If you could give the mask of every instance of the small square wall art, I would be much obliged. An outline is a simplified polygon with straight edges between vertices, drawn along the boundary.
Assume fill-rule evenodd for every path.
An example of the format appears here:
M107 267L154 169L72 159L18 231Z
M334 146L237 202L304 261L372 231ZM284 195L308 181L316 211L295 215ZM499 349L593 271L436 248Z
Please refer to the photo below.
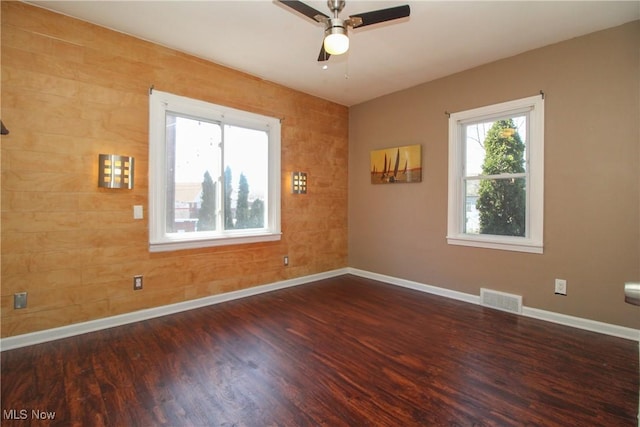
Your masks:
M421 145L410 145L371 151L370 156L370 162L371 184L405 183L422 182Z

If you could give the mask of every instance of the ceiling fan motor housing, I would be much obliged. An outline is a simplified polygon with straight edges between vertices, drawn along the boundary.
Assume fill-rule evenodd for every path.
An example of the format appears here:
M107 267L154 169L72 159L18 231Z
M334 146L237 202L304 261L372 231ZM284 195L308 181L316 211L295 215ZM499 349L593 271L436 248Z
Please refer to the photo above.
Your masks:
M343 19L337 18L331 18L327 20L325 30L325 36L332 34L340 34L347 35L347 27Z

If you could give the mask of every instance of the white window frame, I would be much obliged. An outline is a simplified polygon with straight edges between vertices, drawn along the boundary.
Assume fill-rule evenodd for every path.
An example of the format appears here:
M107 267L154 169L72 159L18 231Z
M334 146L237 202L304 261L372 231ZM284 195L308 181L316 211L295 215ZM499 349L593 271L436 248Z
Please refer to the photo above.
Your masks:
M448 225L447 240L448 244L543 254L544 173L544 100L542 95L530 97L482 107L451 114L449 120L449 167L448 190ZM464 233L465 188L464 184L465 162L465 134L463 127L467 124L487 120L502 118L523 111L528 111L529 118L527 126L526 193L526 233L524 237Z
M280 201L281 196L280 187L281 127L279 119L159 91L153 89L149 97L149 251L155 252L281 240ZM267 215L266 226L261 229L229 230L220 230L198 233L166 233L166 185L165 187L167 166L166 149L166 116L167 112L218 122L223 126L226 124L264 130L268 133L268 194L265 201ZM222 176L217 181L221 182Z

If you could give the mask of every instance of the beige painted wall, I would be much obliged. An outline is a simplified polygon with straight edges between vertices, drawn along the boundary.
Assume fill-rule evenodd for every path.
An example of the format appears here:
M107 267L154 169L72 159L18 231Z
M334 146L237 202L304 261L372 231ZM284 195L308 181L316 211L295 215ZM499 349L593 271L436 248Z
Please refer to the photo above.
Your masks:
M109 316L336 269L347 267L347 204L348 114L347 108L162 47L21 3L2 1L2 96L1 117L11 134L1 137L2 197L1 250L1 335L5 337ZM282 126L282 241L276 242L149 254L147 220L133 220L132 205L142 205L148 218L148 90L151 85L160 90L284 119ZM97 161L99 152L132 155L136 162L135 188L130 191L97 189ZM309 173L308 195L290 195L290 172L300 169ZM13 310L13 293L28 291L28 309ZM144 291L132 291L132 277L137 274L144 274ZM283 255L290 255L290 267L283 267Z
M481 286L522 295L526 306L640 329L640 307L624 304L623 285L625 281L640 280L640 99L640 22L635 22L522 54L386 96L351 108L349 123L349 263L352 267L477 295ZM448 245L445 238L447 229L448 120L445 111L454 112L538 94L541 89L545 92L545 195L544 254L530 254ZM423 144L423 182L415 184L371 185L369 174L369 150L408 144ZM568 280L568 295L564 297L554 295L554 277Z

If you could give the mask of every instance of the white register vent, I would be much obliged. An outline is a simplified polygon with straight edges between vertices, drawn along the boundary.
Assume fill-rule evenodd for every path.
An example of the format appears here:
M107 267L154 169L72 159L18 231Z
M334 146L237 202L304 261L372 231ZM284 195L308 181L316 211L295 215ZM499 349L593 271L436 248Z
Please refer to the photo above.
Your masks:
M481 305L500 310L518 314L522 314L522 296L497 291L484 288L481 288L480 293L480 301Z

